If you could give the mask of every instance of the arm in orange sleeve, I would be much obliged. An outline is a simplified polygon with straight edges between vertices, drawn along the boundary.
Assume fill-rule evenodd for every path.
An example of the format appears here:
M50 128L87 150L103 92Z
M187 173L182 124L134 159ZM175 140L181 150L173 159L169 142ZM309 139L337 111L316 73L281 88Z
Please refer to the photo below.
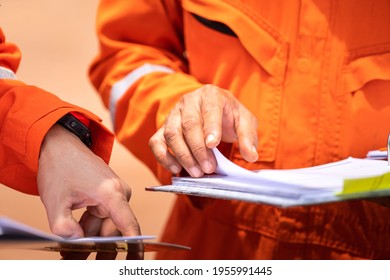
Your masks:
M102 236L123 235L127 236L140 235L140 227L130 206L131 188L115 174L108 165L114 138L113 134L100 124L100 119L88 111L63 101L54 95L39 88L27 85L17 80L15 75L20 59L20 53L16 46L5 42L4 35L0 28L0 182L22 192L39 195L42 202L45 207L50 229L56 235L75 238L87 235ZM75 114L83 121L87 120L92 142L90 149L75 135L56 123L63 116L70 112ZM62 253L64 259L86 258L89 254L81 253ZM71 212L82 207L86 209L81 219L77 221ZM115 258L116 254L97 253L96 258ZM128 258L143 258L139 255L129 251Z
M114 127L117 137L132 153L143 161L154 173L158 172L158 165L148 146L149 139L163 123L170 110L183 94L188 93L200 88L202 84L193 77L187 74L187 66L184 54L184 44L180 35L182 27L181 9L178 1L152 1L137 1L101 1L98 11L97 29L100 46L100 52L90 67L90 77L94 85L100 94L105 104L109 109L114 123Z
M38 161L41 144L47 132L59 118L69 112L78 112L91 120L90 129L94 141L93 151L108 163L113 143L113 136L105 127L99 124L101 120L96 116L88 111L63 101L54 95L37 87L27 85L16 79L15 73L18 67L21 55L17 47L13 44L6 42L4 34L0 28L0 182L15 189L26 193L37 194L37 185L36 180L38 165Z

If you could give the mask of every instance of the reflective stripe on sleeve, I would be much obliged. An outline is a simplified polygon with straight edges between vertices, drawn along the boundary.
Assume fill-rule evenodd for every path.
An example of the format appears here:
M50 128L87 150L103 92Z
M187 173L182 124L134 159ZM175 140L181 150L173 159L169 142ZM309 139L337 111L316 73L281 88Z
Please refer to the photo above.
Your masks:
M125 94L127 90L141 78L146 75L152 73L157 72L172 73L176 72L174 70L168 67L159 65L148 64L144 64L131 72L124 77L113 85L111 89L109 109L113 125L115 129L116 106L119 99Z
M0 67L0 79L9 79L16 80L16 76L13 71L10 70L6 68L2 67Z

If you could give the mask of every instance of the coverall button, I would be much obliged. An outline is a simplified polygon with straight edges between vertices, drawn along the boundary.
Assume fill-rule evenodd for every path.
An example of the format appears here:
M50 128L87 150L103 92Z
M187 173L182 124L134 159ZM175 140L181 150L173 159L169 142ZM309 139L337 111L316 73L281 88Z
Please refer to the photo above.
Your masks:
M307 73L310 69L311 65L311 61L307 58L302 58L298 59L297 63L297 67L298 71L302 72L303 73Z

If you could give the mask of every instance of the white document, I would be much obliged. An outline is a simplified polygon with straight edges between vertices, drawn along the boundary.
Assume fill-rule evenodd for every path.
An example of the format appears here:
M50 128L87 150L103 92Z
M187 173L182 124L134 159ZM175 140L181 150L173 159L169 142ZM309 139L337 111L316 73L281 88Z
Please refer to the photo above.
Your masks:
M123 236L101 237L99 236L74 239L67 239L47 233L5 217L0 217L0 248L16 248L33 249L55 251L72 251L73 249L78 252L95 252L99 251L112 252L117 252L124 251L141 249L145 252L164 250L187 250L191 248L175 244L150 241L156 238L155 236ZM143 247L135 246L142 243Z
M287 170L264 170L250 171L235 164L223 156L217 149L213 149L218 165L216 174L206 175L200 178L182 177L172 177L172 185L147 188L147 190L161 191L226 199L236 199L245 201L285 206L303 205L356 198L390 194L390 167L386 161L365 159L349 158L336 162L313 167Z

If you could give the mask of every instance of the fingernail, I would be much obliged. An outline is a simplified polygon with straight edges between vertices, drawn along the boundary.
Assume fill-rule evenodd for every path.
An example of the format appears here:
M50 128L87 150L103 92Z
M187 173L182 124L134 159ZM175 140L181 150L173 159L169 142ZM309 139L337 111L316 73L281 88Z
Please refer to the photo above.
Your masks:
M203 170L207 173L211 173L213 168L213 164L210 161L206 160L202 162Z
M255 152L257 155L257 148L254 146L252 146L252 150L254 154Z
M258 158L258 154L257 149L255 146L252 146L252 151L255 155L256 153L256 158L254 160L255 162Z
M199 168L195 167L191 167L189 170L190 173L192 177L198 177L202 176L202 172L203 173Z
M180 167L176 165L172 165L171 167L170 165L170 169L171 173L175 174L179 173L181 168Z
M214 141L215 141L216 138L214 134L209 134L206 139L206 144L208 144Z

